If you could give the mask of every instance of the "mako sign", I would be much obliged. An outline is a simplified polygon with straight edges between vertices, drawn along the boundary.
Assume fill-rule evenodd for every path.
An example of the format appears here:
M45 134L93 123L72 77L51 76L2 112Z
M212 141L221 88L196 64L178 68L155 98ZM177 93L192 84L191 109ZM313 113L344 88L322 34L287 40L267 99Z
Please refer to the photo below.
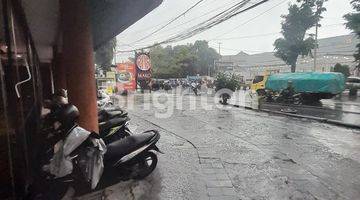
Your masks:
M137 80L150 80L151 78L152 73L151 72L151 64L150 55L147 53L137 53L135 57L137 72Z

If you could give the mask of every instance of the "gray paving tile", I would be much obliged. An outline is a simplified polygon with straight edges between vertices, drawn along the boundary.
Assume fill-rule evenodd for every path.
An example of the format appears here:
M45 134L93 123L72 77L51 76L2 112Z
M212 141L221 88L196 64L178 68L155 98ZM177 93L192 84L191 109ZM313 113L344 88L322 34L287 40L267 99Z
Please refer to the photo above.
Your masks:
M201 164L201 167L204 169L212 169L213 167L211 163L203 163L205 164Z
M222 188L221 187L222 194L226 196L236 196L237 193L236 192L234 188L226 187Z
M219 187L233 187L232 182L227 180L220 180L218 181L217 181L219 185Z
M213 168L222 168L220 169L224 168L222 164L220 163L213 163L211 164Z
M213 169L202 169L202 172L205 174L216 174L216 171Z
M213 200L239 200L241 199L235 196L213 196L215 197L211 197L208 199Z
M223 194L222 188L218 188L217 187L213 188L207 188L208 194L210 196L222 196Z
M209 187L220 187L220 186L217 180L209 180L207 181L206 182L206 186Z
M204 176L204 180L218 180L218 178L216 174L204 174L203 178Z
M219 174L215 174L215 175L217 178L217 180L230 180L230 179L226 173L223 173Z

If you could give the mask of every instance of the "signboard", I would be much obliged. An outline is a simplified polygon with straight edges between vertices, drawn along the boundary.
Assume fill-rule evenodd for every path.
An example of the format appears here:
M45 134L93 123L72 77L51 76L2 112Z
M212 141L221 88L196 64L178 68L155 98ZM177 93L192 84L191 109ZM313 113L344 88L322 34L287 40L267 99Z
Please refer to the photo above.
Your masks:
M142 53L143 54L138 54L136 61L136 64L138 68L142 71L147 71L151 69L151 61L149 55Z
M117 64L116 73L116 84L118 91L128 90L129 91L134 91L136 88L136 69L135 64L130 62L125 62L127 63L121 63Z
M137 75L137 79L138 81L145 80L150 80L151 78L152 73L151 72L151 62L149 54L145 53L140 53L136 54L136 59Z

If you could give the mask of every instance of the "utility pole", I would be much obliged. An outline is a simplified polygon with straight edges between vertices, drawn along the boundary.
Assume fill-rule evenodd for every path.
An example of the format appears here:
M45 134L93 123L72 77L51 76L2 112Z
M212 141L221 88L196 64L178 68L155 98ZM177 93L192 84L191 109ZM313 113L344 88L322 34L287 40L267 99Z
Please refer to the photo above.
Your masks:
M315 33L315 42L314 57L314 67L313 71L315 72L317 68L317 56L318 40L318 31L320 16L317 17L319 17L316 22ZM321 5L317 4L316 13L319 13L320 6Z
M218 52L221 57L221 53L220 48L221 42L218 42Z
M114 63L116 66L117 62L117 54L115 50L115 54L114 52L113 56Z
M317 68L317 56L318 40L318 28L319 24L317 21L315 29L315 41L314 56L314 67L313 71L315 72Z

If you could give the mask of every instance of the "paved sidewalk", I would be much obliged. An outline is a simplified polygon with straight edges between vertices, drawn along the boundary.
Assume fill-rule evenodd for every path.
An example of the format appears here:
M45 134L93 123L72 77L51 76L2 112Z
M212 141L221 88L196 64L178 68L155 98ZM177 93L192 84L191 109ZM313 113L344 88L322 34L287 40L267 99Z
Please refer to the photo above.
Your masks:
M130 129L135 129L136 133L151 129L155 129L159 130L161 137L158 143L158 147L166 154L158 154L159 161L156 169L150 176L143 180L139 181L129 180L131 181L121 182L111 187L82 196L76 199L83 200L154 200L163 199L180 200L184 199L209 200L209 197L207 193L207 188L202 175L203 173L196 150L185 140L176 136L169 132L131 115ZM214 196L212 193L210 196Z
M209 197L210 200L231 200L240 199L237 196L235 189L220 159L216 158L202 157L202 155L199 151L201 160L201 166L204 179L206 185L207 193Z

